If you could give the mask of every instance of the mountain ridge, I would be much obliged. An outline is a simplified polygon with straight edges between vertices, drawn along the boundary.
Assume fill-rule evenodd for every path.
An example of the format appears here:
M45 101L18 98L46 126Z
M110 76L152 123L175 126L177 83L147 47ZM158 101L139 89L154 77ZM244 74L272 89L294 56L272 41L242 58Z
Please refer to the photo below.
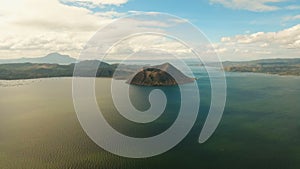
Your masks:
M57 64L66 65L74 63L76 63L76 59L73 58L68 55L63 55L59 53L55 52L54 53L50 53L45 56L41 57L33 58L28 58L24 57L16 59L0 59L0 64L20 63L38 63L53 64Z

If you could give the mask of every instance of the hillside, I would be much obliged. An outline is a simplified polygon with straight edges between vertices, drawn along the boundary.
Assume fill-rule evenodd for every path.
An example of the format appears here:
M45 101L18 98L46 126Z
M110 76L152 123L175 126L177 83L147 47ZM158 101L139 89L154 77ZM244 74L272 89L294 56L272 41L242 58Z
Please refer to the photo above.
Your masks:
M10 64L0 64L0 80L6 80L29 79L42 78L55 77L72 77L74 71L75 63L67 65L54 64L40 63L12 63ZM77 63L77 68L80 69L75 76L84 77L91 77L94 71L95 67L99 66L96 73L96 77L112 77L116 79L121 79L125 80L127 79L138 70L142 67L139 65L130 65L110 64L96 60L85 60ZM115 70L119 67L118 71Z
M63 65L55 64L33 63L16 63L12 64L0 64L0 79L3 80L29 79L41 78L56 77L72 77L73 75L74 68L75 64ZM115 70L116 65L110 65L106 63L102 63L99 61L84 61L77 64L82 64L85 69L82 69L79 75L77 76L82 76L84 77L91 76L90 73L92 71L91 66L93 64L101 64L98 69L97 72L96 76L99 77L112 77L113 74ZM107 65L105 66L101 66L103 65Z
M168 63L163 63L165 64L160 65L145 67L141 70L133 77L128 80L127 83L135 85L148 86L167 86L180 84L189 83L193 82L196 79L190 78L185 75L172 65Z

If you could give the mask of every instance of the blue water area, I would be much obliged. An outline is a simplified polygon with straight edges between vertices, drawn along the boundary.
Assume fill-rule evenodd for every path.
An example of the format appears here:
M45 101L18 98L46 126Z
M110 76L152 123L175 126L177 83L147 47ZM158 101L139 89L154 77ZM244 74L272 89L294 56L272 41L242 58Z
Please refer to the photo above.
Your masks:
M171 169L178 168L197 169L201 168L226 169L254 169L278 168L291 169L300 168L300 77L281 76L247 73L227 73L227 100L223 117L216 131L208 141L202 144L198 144L198 138L206 118L210 106L211 96L210 81L205 72L200 71L196 73L201 99L197 121L191 131L184 140L170 151L154 157L142 159L132 159L120 157L105 151L94 143L83 131L76 117L72 101L71 79L66 78L50 79L43 79L22 85L15 85L9 86L6 81L4 86L0 87L0 167L5 169L32 168L94 168L113 169L117 168L132 169L151 169L158 168ZM166 130L172 125L178 114L179 104L181 100L178 86L168 87L159 87L166 95L168 99L167 107L163 114L155 121L148 124L140 124L129 121L119 114L113 104L110 92L111 79L105 78L98 78L96 82L97 101L107 121L119 132L127 135L141 138L156 135ZM140 111L146 110L150 105L148 99L149 93L157 87L148 87L130 86L130 98L133 105Z

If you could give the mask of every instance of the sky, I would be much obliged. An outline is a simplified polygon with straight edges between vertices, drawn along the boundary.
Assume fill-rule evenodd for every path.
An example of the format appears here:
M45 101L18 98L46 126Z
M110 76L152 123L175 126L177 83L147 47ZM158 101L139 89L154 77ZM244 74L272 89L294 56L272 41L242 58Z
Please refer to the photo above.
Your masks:
M112 22L121 17L140 12L162 12L177 16L186 20L199 28L211 42L214 50L223 61L230 60L249 60L273 58L300 58L300 0L188 0L78 0L9 0L11 1L0 1L0 59L27 57L40 57L52 52L58 52L63 54L67 54L73 57L78 57L81 51L90 38L102 27ZM165 44L163 45L154 44L157 47L164 48L168 51L177 49L179 47L168 41L163 41L152 36L146 36L135 43L150 40ZM123 44L122 48L127 48L133 51L141 48L141 45L133 45ZM151 20L147 24L151 26ZM132 24L136 23L132 20ZM156 25L160 23L152 23ZM209 53L210 51L202 51Z

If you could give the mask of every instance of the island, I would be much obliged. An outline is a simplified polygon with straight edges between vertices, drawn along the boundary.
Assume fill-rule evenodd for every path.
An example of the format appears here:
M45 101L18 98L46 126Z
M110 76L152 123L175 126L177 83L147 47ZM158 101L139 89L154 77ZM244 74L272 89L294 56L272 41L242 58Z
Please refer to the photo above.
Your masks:
M145 67L130 78L127 81L127 83L132 85L147 86L169 86L188 83L191 83L195 81L195 79L189 77L184 74L179 70L169 63L164 63L164 64L146 67Z

